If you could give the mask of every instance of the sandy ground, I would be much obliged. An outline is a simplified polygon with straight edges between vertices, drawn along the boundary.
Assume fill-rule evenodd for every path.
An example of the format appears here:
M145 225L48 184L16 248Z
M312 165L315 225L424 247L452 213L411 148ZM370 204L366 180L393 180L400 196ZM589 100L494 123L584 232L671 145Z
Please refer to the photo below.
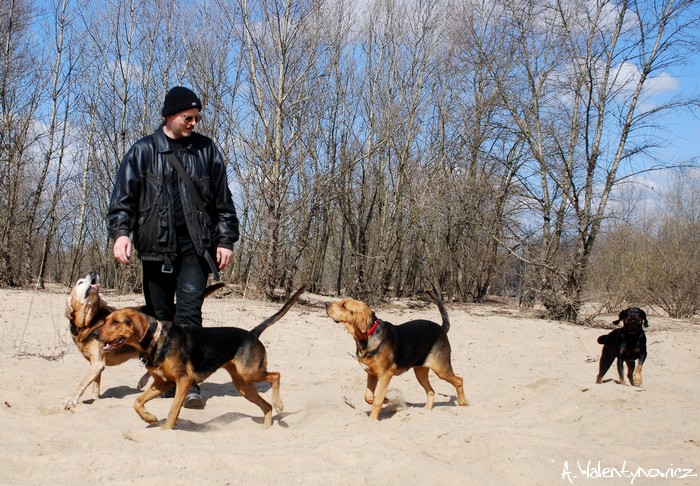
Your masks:
M606 330L567 325L524 315L516 308L499 305L449 306L454 370L464 378L469 407L456 406L454 388L430 374L437 396L434 410L424 410L425 397L412 372L393 378L388 395L390 401L378 422L370 421L363 398L365 373L353 357L354 343L343 327L325 316L322 297L304 295L300 303L261 337L268 350L269 369L281 371L284 412L274 415L273 427L263 430L259 409L238 395L221 370L201 386L208 403L204 410L183 410L176 430L164 431L143 422L132 409L142 369L136 360L106 370L102 378L102 397L65 412L62 404L89 366L73 345L64 316L65 293L0 290L0 484L130 484L355 485L370 484L407 485L700 484L700 325L697 320L673 320L651 316L647 332L649 352L642 387L619 386L611 369L602 385L594 384L601 347L595 339ZM250 328L275 312L278 305L231 296L207 299L204 309L206 325ZM389 304L376 310L379 317L396 324L418 317L440 321L435 305L413 308ZM142 303L141 297L102 292L107 301L116 306ZM148 409L161 419L167 415L170 399L150 401ZM268 401L272 392L261 386Z

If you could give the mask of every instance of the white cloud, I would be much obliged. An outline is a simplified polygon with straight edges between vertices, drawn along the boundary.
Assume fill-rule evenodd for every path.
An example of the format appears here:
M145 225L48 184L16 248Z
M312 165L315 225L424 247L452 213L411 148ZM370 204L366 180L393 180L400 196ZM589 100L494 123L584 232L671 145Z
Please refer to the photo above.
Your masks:
M652 96L676 91L680 89L681 85L678 79L669 73L664 72L657 76L652 78L649 78L646 85L647 93Z

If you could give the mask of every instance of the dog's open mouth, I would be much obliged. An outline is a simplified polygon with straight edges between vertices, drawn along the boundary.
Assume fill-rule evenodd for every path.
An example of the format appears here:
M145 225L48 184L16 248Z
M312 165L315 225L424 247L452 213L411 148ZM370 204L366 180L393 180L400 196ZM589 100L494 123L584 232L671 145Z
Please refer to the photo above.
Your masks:
M118 338L103 345L103 350L107 352L115 349L122 345L123 345L127 338L121 337Z

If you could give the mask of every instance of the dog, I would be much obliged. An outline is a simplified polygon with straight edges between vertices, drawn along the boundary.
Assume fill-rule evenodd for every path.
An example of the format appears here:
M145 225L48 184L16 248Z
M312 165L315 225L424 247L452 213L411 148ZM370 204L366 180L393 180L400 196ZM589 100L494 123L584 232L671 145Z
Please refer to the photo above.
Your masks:
M469 404L463 389L463 378L454 373L451 363L451 348L447 335L450 325L448 315L443 303L434 291L426 291L437 305L442 318L442 325L426 320L413 320L397 326L377 318L374 312L366 303L352 299L326 303L326 314L335 321L342 324L353 337L356 344L356 357L367 373L367 384L364 398L367 403L372 405L370 419L377 420L385 402L386 392L391 378L413 368L417 379L426 392L427 398L425 408L429 410L434 406L435 393L429 382L429 370L433 370L437 376L453 385L457 392L457 405L464 406Z
M67 298L65 315L69 321L71 335L76 346L90 364L88 372L79 382L74 392L64 402L64 409L69 410L75 407L88 386L92 383L92 401L98 399L100 395L100 385L101 375L106 366L113 366L121 364L131 359L139 357L139 352L133 347L125 346L113 353L105 353L100 343L94 339L93 334L96 329L103 325L106 317L115 310L102 299L99 292L99 276L93 271L77 281ZM205 293L206 297L226 284L220 283L208 286ZM146 372L139 381L137 387L141 390L145 385L150 375Z
M94 338L102 344L102 350L108 354L117 352L126 345L137 349L146 368L154 380L153 385L136 399L133 407L141 419L152 425L158 425L158 419L145 409L145 404L149 401L175 386L175 394L167 418L162 426L163 429L171 429L175 426L190 386L195 383L200 383L221 367L230 374L234 385L240 394L262 410L264 429L272 426L272 406L260 396L255 383L265 381L272 386L274 410L281 413L283 406L279 393L280 373L267 371L266 349L258 338L267 328L284 316L305 290L303 285L284 305L279 311L250 331L234 327L218 327L209 328L181 325L159 321L132 308L125 308L114 311L106 317L104 326L94 331Z
M629 381L632 386L642 386L642 368L647 356L646 339L644 329L649 325L645 312L637 307L629 307L620 312L617 320L612 323L616 325L622 321L623 327L615 329L609 333L598 337L597 342L603 345L596 383L601 383L603 378L615 359L617 359L617 368L620 384L626 385L623 373L623 364L627 363ZM635 368L635 359L637 363Z

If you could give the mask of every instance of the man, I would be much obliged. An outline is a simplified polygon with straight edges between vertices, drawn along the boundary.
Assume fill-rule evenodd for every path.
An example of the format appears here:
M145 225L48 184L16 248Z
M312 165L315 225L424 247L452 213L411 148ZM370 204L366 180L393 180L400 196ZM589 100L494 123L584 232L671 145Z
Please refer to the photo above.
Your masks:
M202 102L193 91L185 87L178 86L169 90L165 97L161 113L165 121L154 133L139 140L128 150L121 163L108 210L109 237L114 240L113 253L118 262L125 264L129 261L133 244L142 263L146 312L160 320L172 320L174 315L178 324L202 326L202 305L209 272L219 279L219 270L225 269L233 260L233 244L239 239L239 224L228 185L224 160L219 150L212 140L193 131L201 119ZM184 405L188 408L204 408L198 385L190 390Z

